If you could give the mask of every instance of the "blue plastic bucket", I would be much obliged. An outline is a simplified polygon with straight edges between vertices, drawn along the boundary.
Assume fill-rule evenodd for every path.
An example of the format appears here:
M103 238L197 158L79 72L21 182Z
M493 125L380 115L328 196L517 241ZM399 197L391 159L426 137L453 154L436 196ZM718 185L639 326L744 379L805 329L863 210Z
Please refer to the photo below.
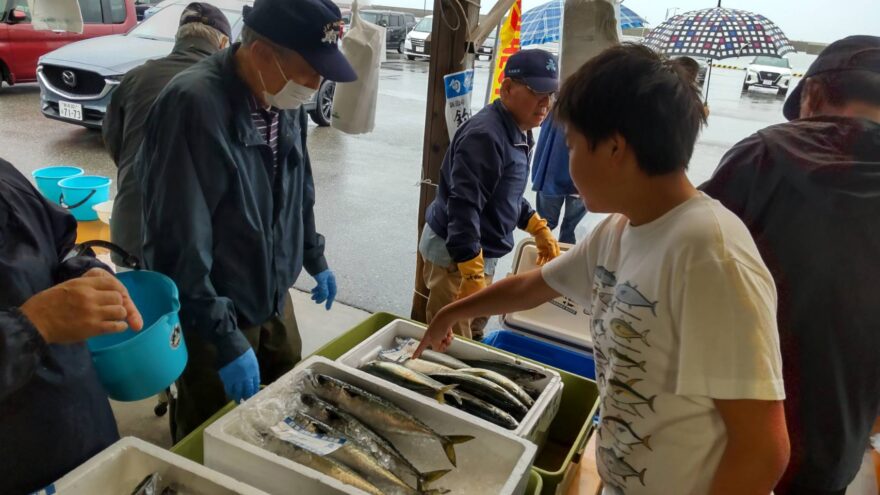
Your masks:
M178 315L180 306L177 287L171 279L157 272L145 271L131 271L117 274L117 278L125 285L144 320L144 327L139 333L128 329L121 333L104 335L92 338L87 341L98 376L110 398L120 401L135 401L142 400L163 391L180 376L186 365L188 356Z
M78 221L91 221L98 220L98 214L92 207L109 199L109 190L111 179L101 176L78 176L61 180L57 183L61 191L59 201L62 206L69 210Z
M37 188L45 197L54 203L59 204L59 199L61 196L61 190L57 183L61 180L72 177L81 176L84 172L82 168L71 166L50 166L33 171L32 174L35 180Z
M516 354L563 370L584 377L595 380L595 364L592 355L539 340L510 331L501 330L491 332L482 340L484 344Z

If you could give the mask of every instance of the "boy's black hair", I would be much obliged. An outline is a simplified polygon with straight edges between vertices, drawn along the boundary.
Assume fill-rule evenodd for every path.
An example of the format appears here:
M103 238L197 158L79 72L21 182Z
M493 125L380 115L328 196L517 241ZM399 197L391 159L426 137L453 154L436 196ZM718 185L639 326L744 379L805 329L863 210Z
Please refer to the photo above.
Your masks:
M640 169L652 177L687 169L699 131L706 120L699 93L682 64L659 55L643 45L624 44L607 49L586 63L566 81L561 90L555 109L557 119L584 135L592 147L617 132L623 136L634 150Z
M674 60L684 68L690 79L691 83L696 83L700 70L700 66L698 62L694 59L690 57L686 56L682 56Z
M827 72L813 76L809 79L818 80L822 87L822 92L831 105L842 106L851 102L860 102L880 106L880 73L857 70Z

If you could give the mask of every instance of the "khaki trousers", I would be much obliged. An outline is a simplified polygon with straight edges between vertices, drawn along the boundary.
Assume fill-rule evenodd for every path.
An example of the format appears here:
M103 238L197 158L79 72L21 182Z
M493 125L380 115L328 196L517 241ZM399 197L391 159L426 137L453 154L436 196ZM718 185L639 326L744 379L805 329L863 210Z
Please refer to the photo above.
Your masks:
M423 258L424 263L422 276L425 284L430 291L426 308L427 323L431 322L434 316L444 307L457 299L462 277L456 265L445 267L433 264ZM457 335L471 339L480 340L483 336L483 331L488 321L488 317L480 317L467 321L459 321L453 327L453 332ZM493 278L487 275L486 279L487 285L492 284Z

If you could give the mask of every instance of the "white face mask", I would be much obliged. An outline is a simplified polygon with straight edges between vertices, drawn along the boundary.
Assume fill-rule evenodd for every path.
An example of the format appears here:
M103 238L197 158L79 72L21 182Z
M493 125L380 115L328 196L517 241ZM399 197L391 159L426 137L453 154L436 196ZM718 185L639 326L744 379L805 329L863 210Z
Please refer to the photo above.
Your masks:
M286 110L298 109L301 105L309 101L316 90L302 85L288 79L283 72L275 54L273 54L273 58L278 69L286 83L277 94L268 94L261 72L257 71L264 88L263 95L266 102L270 105L279 109Z

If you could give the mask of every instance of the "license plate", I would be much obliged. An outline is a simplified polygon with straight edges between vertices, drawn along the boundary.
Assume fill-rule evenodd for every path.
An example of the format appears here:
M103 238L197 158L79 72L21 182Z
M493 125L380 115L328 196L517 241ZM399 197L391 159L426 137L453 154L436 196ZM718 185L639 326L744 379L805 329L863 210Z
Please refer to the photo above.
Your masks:
M424 51L424 47L415 47L415 51L418 53L423 53Z
M83 120L82 109L82 105L68 102L64 101L59 101L59 113L61 117L81 121Z

